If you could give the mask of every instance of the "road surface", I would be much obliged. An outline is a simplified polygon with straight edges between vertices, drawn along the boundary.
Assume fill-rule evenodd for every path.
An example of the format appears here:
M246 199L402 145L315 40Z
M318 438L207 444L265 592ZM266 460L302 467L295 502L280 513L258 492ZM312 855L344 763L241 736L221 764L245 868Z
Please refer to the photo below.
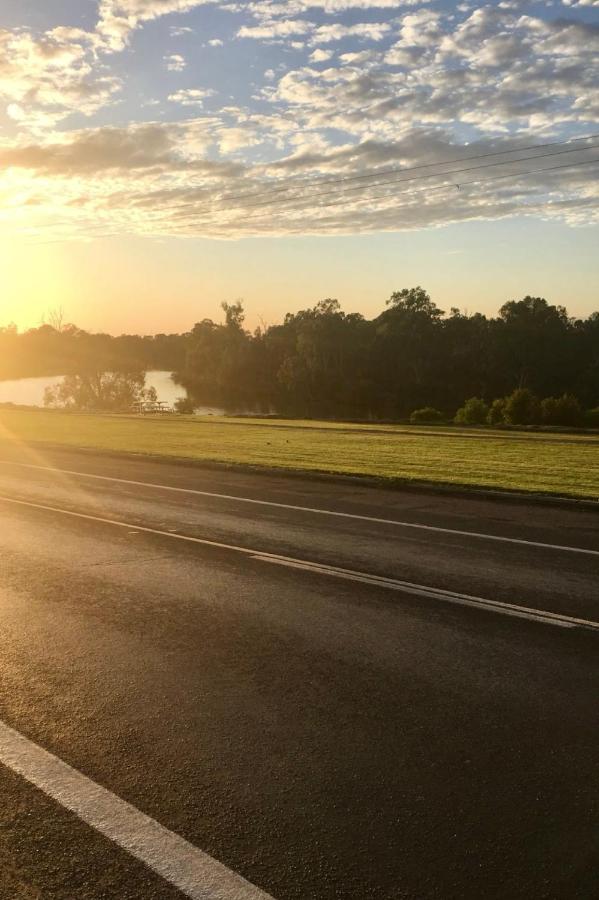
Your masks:
M599 731L599 517L593 509L370 488L349 482L265 475L21 446L0 442L0 898L170 898L307 900L433 898L589 898L597 896L599 785L597 742Z

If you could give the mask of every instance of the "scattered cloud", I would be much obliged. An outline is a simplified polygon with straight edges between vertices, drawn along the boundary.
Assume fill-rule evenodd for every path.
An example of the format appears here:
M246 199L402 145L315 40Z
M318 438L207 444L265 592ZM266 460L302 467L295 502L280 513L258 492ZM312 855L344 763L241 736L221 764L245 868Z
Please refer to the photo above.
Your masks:
M315 26L310 21L298 19L285 19L281 20L272 20L260 25L243 26L238 30L237 35L240 38L250 38L256 40L269 41L274 39L306 34L314 30Z
M120 79L95 65L94 39L89 33L75 28L57 27L37 37L26 30L0 30L0 98L6 103L9 116L23 126L36 130L51 128L75 111L89 117L111 100L121 87Z
M327 61L331 59L333 55L333 51L317 48L311 53L309 58L310 62L314 63L318 63Z
M169 29L169 33L171 37L179 37L194 33L194 29L190 27L186 26L171 26Z
M215 91L211 89L183 89L169 95L168 100L174 103L177 103L183 106L202 106L205 99L215 94Z
M180 12L187 12L212 0L99 0L97 33L100 39L105 42L107 48L115 52L122 50L129 40L131 33L143 23L171 13Z
M243 3L232 0L99 0L97 22L89 30L65 26L36 31L30 27L0 28L0 107L6 126L0 146L0 229L26 204L39 228L71 222L80 229L231 237L250 234L324 233L430 227L450 222L521 214L559 218L574 225L598 221L598 164L530 173L524 178L512 178L517 168L493 169L498 178L464 177L459 190L446 174L451 160L599 131L599 26L588 22L590 0L564 0L554 5L543 0L503 0L491 6L463 2L449 10L423 0L268 0ZM313 198L319 181L441 163L437 178L416 178L404 184ZM201 7L219 8L227 27L197 46L208 62L198 85L184 55L170 52L173 38L202 33ZM131 90L120 53L132 68L138 61L135 32L167 15L174 17L147 29L157 47L155 71L144 91ZM273 187L287 189L262 205L232 205L226 197L267 191ZM121 102L132 122L108 127L111 106ZM599 159L598 150L557 158L556 164ZM205 101L214 96L226 97L225 105ZM216 17L207 17L212 35ZM166 121L144 122L149 115ZM216 58L208 48L221 48Z
M181 54L172 54L164 57L165 68L170 72L183 72L187 65L186 59Z

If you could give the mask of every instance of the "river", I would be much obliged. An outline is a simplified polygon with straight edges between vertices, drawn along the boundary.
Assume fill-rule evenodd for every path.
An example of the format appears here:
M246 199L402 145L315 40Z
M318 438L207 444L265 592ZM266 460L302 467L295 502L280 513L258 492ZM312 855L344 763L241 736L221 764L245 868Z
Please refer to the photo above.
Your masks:
M36 406L40 407L44 405L44 394L47 387L55 385L61 381L62 376L46 376L44 377L28 378L6 381L0 381L0 403L12 403L20 405ZM185 389L179 386L172 380L171 372L157 370L148 372L146 378L146 386L156 388L158 399L172 406L177 399L185 396ZM202 407L197 410L197 414L210 415L219 415L225 412L221 409L206 407Z

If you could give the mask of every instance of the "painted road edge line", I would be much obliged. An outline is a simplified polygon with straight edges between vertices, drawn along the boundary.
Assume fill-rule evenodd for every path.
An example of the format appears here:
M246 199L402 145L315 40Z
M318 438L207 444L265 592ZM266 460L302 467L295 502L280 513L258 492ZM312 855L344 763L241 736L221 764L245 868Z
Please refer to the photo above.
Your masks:
M138 532L159 536L212 548L235 552L258 561L264 561L302 570L313 574L331 576L465 606L471 606L509 616L528 619L565 628L579 628L599 632L599 622L569 616L538 609L495 601L433 587L325 564L212 540L120 521L0 495L0 502L31 508Z
M274 900L270 896L187 841L84 775L7 725L0 721L0 762L73 813L86 823L143 863L193 900Z
M462 530L364 515L320 508L316 508L213 492L121 478L14 461L10 460L0 459L0 465L15 466L60 474L159 490L207 497L235 502L265 506L327 516L368 522L415 530L421 530L538 548L549 550L599 556L599 550L554 544L485 533Z

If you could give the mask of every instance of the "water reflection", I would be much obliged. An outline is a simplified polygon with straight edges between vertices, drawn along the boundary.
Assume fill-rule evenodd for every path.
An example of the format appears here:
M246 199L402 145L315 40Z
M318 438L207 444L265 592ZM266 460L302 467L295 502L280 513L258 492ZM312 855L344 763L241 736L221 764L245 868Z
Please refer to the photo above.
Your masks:
M44 376L46 377L26 378L8 381L0 381L0 403L13 403L19 405L25 405L42 407L44 403L44 394L47 387L55 385L61 381L61 376ZM159 400L171 407L177 399L185 396L185 389L173 382L170 371L148 371L146 379L146 387L155 387ZM210 415L222 415L225 410L209 407L202 407L197 410L199 414Z

